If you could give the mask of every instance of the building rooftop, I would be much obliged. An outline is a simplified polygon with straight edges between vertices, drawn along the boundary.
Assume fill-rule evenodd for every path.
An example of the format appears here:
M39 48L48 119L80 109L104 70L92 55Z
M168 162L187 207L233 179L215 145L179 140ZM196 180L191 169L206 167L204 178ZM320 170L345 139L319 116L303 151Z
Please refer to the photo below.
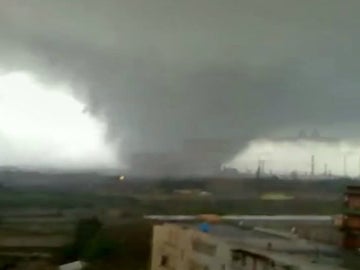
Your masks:
M269 243L270 243L273 251L297 253L309 253L320 252L331 256L335 256L339 253L339 249L335 247L297 238L294 234L269 229L259 228L247 228L249 229L228 225L219 224L211 227L210 232L213 236L219 237L236 246L236 244L240 245L244 245L255 248L263 249L267 249Z
M334 246L327 245L299 238L294 234L267 229L257 228L243 228L233 225L219 224L209 226L209 234L228 243L234 252L246 253L276 261L276 262L290 267L296 265L298 270L342 270L341 265L340 249ZM195 225L190 225L190 228L199 230Z

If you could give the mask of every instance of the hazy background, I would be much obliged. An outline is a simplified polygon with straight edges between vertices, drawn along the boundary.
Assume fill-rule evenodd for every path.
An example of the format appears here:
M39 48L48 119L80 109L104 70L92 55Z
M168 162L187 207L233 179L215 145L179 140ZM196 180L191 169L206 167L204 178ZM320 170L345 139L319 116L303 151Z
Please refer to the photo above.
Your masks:
M92 166L126 166L131 155L136 153L177 151L185 140L195 138L209 138L229 140L235 146L221 157L229 160L253 138L294 134L302 127L316 127L324 133L346 139L359 137L359 50L360 2L356 0L341 1L333 0L302 1L292 0L195 0L174 1L156 0L87 0L65 1L25 0L0 0L0 66L2 73L0 80L4 92L0 94L6 99L10 90L15 105L18 99L27 99L29 108L37 108L37 115L30 109L25 122L35 122L47 115L58 115L31 127L23 124L13 116L0 119L0 139L3 155L8 163L67 166L73 164ZM12 71L27 74L43 91L67 93L59 95L66 99L63 104L60 97L49 97L54 103L43 109L37 104L52 104L39 97L29 81L19 87L3 82ZM8 110L1 112L4 116L21 111L8 104ZM18 126L14 135L5 136L9 125ZM324 145L320 153L332 153L331 146ZM297 165L301 168L308 157L303 156ZM282 151L284 145L274 144ZM241 154L236 166L242 168L240 162Z
M325 176L344 176L358 177L360 174L360 141L344 140L337 142L323 142L308 140L286 141L276 141L269 139L259 139L250 142L248 146L244 149L231 161L226 166L238 168L239 171L255 173L258 168L260 160L265 162L265 174L297 174L298 177L311 176L312 156L314 157L314 171L316 175Z

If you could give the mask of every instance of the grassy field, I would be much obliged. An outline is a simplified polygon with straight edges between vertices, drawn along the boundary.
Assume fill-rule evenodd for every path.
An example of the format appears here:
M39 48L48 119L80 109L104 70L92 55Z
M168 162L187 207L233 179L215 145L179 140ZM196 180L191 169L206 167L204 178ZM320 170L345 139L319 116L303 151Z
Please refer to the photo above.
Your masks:
M32 193L9 191L2 191L0 194L0 209L42 208L47 209L49 208L62 210L63 209L79 208L96 209L119 208L131 214L139 216L146 214L195 214L207 212L222 214L336 214L341 212L341 198L296 198L289 200L262 200L260 197L256 198L247 198L231 199L211 197L186 197L182 198L171 196L155 196L151 197L131 196L105 196L83 193L66 194L51 192L36 192Z
M88 193L82 193L78 192L76 193L66 192L68 193L49 191L30 191L1 190L0 193L0 208L28 208L32 207L41 208L55 208L62 209L84 207L108 207L123 204L131 205L137 201L131 197L121 196L104 196Z

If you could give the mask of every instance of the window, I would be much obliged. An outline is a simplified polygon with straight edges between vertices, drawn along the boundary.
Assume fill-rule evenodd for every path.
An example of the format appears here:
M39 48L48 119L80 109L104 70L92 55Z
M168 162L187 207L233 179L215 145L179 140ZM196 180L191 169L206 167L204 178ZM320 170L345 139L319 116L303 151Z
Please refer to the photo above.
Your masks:
M160 265L162 267L168 267L169 263L169 257L165 255L163 255L161 256Z

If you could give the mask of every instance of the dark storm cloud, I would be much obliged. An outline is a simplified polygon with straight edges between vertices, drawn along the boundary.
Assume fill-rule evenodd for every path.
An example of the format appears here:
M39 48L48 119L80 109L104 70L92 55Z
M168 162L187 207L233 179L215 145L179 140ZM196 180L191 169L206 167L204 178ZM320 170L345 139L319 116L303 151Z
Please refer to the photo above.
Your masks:
M171 1L167 0L104 0L51 1L39 0L0 0L0 53L2 70L23 69L33 71L43 80L65 82L73 85L79 97L88 103L89 111L106 119L110 138L124 138L127 151L162 151L176 147L186 138L228 138L237 140L240 144L248 138L259 136L278 129L303 125L336 125L343 122L356 122L359 117L360 85L358 76L360 40L358 33L360 19L357 13L360 7L360 1L319 0L315 1L263 0L232 1L198 0Z

